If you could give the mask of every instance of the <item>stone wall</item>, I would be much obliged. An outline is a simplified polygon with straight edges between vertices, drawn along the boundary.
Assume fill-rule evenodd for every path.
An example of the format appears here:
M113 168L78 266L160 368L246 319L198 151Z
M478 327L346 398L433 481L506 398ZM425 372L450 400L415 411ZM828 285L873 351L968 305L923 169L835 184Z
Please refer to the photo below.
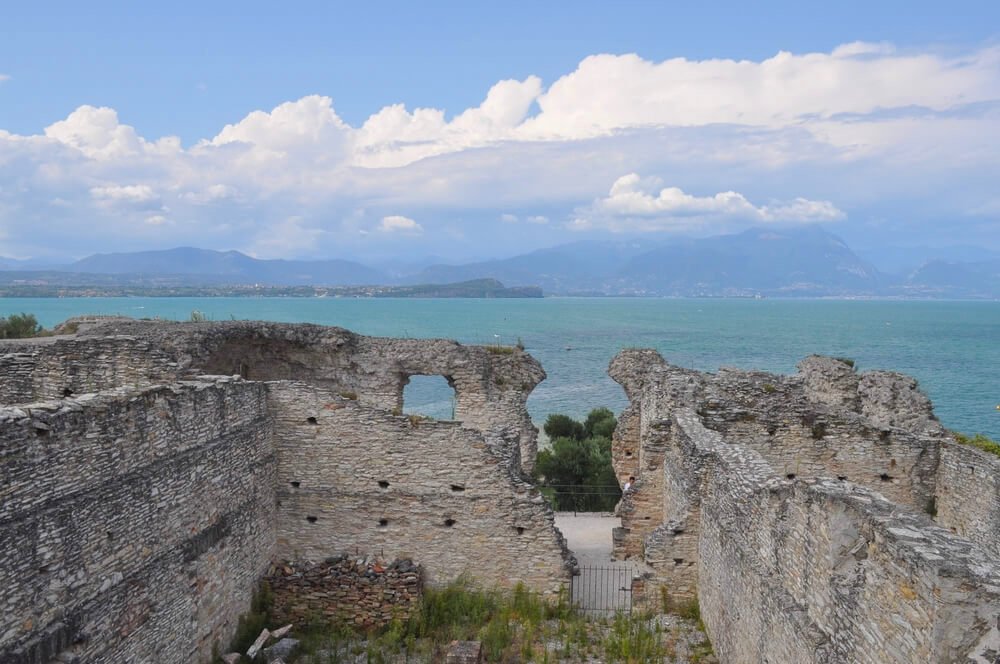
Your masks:
M722 662L955 662L980 653L984 639L995 639L1000 609L1000 569L971 544L934 525L924 516L903 513L878 494L852 483L834 480L792 481L778 477L754 451L724 442L718 434L704 429L693 412L678 412L672 418L675 434L700 452L690 457L704 481L698 525L698 595L703 619Z
M49 661L60 655L75 656L86 662L156 661L191 662L208 657L215 642L226 644L269 561L274 535L274 461L264 385L208 379L136 391L126 388L50 402L0 408L0 560L0 583L5 590L0 613L0 660L11 663Z
M408 560L387 562L374 557L341 555L315 565L302 565L294 561L282 561L273 566L266 579L270 586L273 598L272 614L276 624L291 623L301 625L320 620L370 629L384 626L395 620L406 621L419 605L422 594L421 568Z
M90 393L126 386L136 388L171 381L178 377L177 364L151 341L127 336L85 338L69 337L0 341L0 404L16 404Z
M112 318L83 327L77 336L32 340L0 341L0 403L16 403L102 390L125 385L136 387L202 374L237 375L256 381L298 380L321 386L337 393L356 395L361 404L392 412L403 410L403 389L413 375L441 375L450 383L456 392L456 421L483 434L488 444L518 468L530 473L537 450L537 432L526 409L527 396L546 375L536 360L519 349L507 347L466 346L450 340L393 339L363 336L338 327L246 321L175 323Z
M976 543L996 559L1000 560L1000 457L970 446L949 441L942 444L937 484L936 519L941 525Z
M640 556L654 530L659 529L657 543L668 535L663 522L684 517L667 513L696 487L677 487L672 501L663 493L670 490L655 472L663 455L663 437L656 427L665 426L663 418L648 418L650 410L665 414L678 407L693 407L704 426L721 434L728 443L743 445L758 452L777 473L789 479L837 478L866 486L915 511L928 511L934 504L940 444L950 438L933 416L928 399L919 392L913 379L889 372L855 373L853 367L841 360L812 356L799 364L799 375L789 376L724 369L713 375L670 366L654 351L633 350L620 353L613 361L609 373L625 388L631 403L623 415L626 424L613 440L613 461L620 481L634 474L639 481L621 505L622 527L615 537L615 555L620 558Z
M712 375L671 367L652 351L625 351L613 360L610 372L630 396L626 430L616 434L614 463L620 480L635 473L639 480L620 505L623 527L614 540L618 556L642 558L654 570L647 586L662 586L676 601L696 596L717 653L723 662L993 662L1000 645L1000 565L996 563L998 532L996 489L999 458L951 442L912 379L885 371L857 375L847 363L829 358L808 358L793 377L727 370ZM932 522L935 491L939 524Z
M569 579L568 553L562 536L554 526L554 516L535 487L522 479L480 434L455 422L439 422L370 408L318 386L289 381L268 383L269 407L275 418L275 446L279 461L277 479L278 515L277 555L283 559L320 561L341 551L373 552L388 558L409 558L421 562L428 583L439 584L467 575L483 585L512 586L519 582L543 593L555 596Z

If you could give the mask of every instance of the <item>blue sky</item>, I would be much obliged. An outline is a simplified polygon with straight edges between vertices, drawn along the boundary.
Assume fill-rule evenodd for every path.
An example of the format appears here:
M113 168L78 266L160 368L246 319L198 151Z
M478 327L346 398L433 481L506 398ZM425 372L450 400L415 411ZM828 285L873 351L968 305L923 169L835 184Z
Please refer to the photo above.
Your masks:
M687 3L311 3L91 3L24 3L4 8L0 30L0 255L69 257L99 251L192 245L240 249L263 256L443 256L456 259L498 256L575 239L709 234L763 224L822 224L857 245L969 243L996 249L1000 211L1000 3L993 2Z

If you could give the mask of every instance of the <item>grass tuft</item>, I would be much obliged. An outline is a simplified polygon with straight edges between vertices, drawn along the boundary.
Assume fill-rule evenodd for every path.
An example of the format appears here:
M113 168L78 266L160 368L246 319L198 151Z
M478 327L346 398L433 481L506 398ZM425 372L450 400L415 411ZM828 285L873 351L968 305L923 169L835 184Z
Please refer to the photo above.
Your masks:
M1000 456L1000 444L986 436L980 433L970 436L956 432L952 432L956 441L962 444L971 446L995 455Z

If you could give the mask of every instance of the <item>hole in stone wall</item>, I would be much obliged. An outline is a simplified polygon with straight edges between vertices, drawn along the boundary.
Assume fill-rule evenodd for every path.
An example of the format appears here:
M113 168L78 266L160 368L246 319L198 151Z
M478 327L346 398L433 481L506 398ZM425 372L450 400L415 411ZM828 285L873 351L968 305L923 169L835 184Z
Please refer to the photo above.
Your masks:
M381 518L378 522L379 527L386 527L388 524L388 520L385 518Z
M49 430L46 426L46 429L36 425L35 430L35 434L40 437L47 437L49 434Z
M317 425L318 421L316 417L312 416L308 417L307 418L307 422L311 425Z
M71 389L67 387L62 390L62 396L65 398L71 397L74 394L72 389Z
M462 485L456 484L452 484L450 488L452 492L464 492L466 488Z
M311 523L316 523L318 519L316 518L318 517L314 516L311 515L306 517L307 521Z
M389 482L384 480L380 480L379 482L378 480L378 486L383 489L389 488L390 484Z
M886 473L882 473L879 477L881 481L890 481L893 479L890 475Z
M515 528L518 535L522 535L524 533L525 529L524 527L519 526Z
M892 433L888 430L882 430L879 434L879 439L884 442L889 440Z
M448 518L444 520L444 526L449 528L455 525L455 520L450 518Z
M631 450L626 450L625 452L625 456L628 458L632 457L633 455L633 451Z
M678 535L684 533L684 529L682 528L673 528L672 530L672 534L674 535Z
M293 488L299 488L300 486L300 482L298 481L291 481L290 484Z
M114 539L114 537L113 532L109 530L109 531L106 532L106 537L109 541Z
M40 573L45 574L49 572L49 566L47 565L41 565L43 566L39 566L38 571Z
M413 375L405 385L403 393L403 413L409 415L419 415L438 420L455 420L455 415L457 399L455 390L444 376L436 375Z
M686 561L682 558L673 558L673 561L675 565L680 565L684 563Z
M890 469L895 468L897 464L896 458L895 460L894 458L890 460Z
M836 478L840 481L845 481L847 480L847 476L840 475Z
M794 473L790 473L786 474L786 476L787 479L792 480L796 478L796 474Z

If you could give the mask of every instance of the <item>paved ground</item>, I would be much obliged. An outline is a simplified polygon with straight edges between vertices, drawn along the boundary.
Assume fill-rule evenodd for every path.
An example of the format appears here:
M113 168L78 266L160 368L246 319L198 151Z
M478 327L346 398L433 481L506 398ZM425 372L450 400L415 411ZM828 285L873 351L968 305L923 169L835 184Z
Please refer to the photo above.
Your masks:
M581 565L607 565L611 563L612 541L612 529L620 526L620 519L609 513L590 513L556 512L555 524L566 538L569 548L573 551Z
M555 518L556 525L566 538L568 546L576 557L581 569L581 574L573 579L573 601L587 611L606 614L629 607L628 590L632 577L643 573L645 565L631 561L615 561L611 560L612 544L612 529L620 525L620 519L609 513L586 513L558 512Z

